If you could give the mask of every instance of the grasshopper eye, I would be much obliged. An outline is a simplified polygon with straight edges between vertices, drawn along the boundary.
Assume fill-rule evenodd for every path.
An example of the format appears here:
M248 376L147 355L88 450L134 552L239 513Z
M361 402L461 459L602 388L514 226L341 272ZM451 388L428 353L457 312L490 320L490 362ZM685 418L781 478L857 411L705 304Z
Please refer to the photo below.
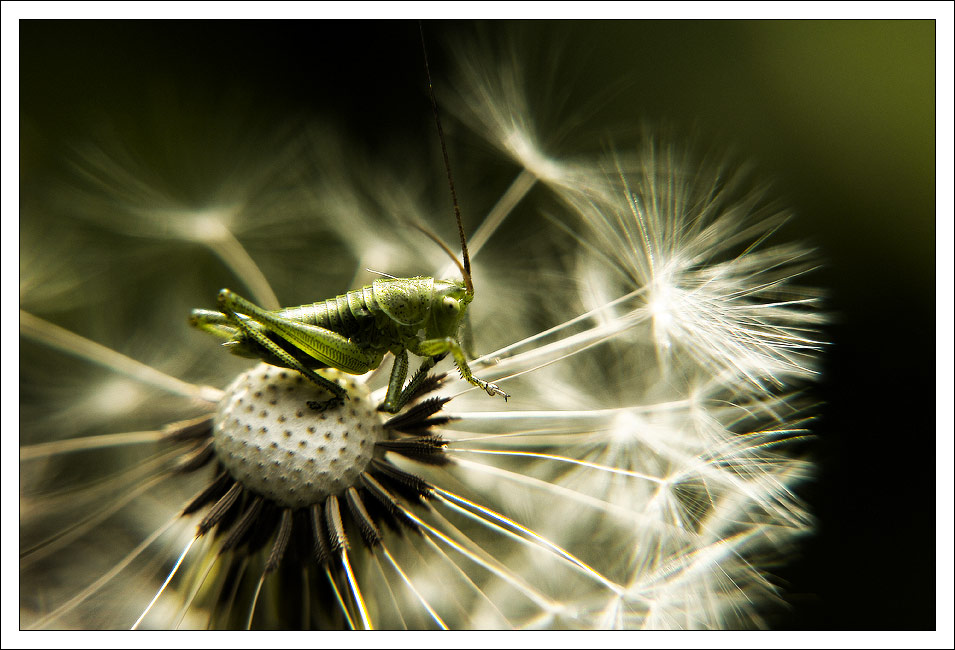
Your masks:
M460 308L460 302L449 296L443 297L443 305L446 312L451 313L457 312Z

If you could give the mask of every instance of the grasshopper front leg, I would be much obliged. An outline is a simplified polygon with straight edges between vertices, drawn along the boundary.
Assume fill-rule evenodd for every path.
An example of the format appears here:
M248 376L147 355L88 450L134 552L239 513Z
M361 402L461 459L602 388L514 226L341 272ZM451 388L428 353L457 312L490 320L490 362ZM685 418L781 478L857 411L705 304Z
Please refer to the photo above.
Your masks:
M422 356L433 357L451 352L462 378L469 383L483 389L489 396L500 395L506 400L511 397L496 385L474 377L467 363L464 351L458 341L450 337L435 339L428 339L419 342L414 352Z

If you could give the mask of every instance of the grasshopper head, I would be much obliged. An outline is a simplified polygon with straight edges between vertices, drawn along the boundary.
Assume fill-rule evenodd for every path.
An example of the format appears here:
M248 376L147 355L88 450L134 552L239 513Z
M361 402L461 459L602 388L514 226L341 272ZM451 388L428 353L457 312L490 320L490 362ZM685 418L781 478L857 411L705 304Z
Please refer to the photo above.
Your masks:
M434 331L430 334L435 337L455 337L462 323L466 316L467 308L473 298L473 292L469 291L465 284L457 281L443 280L445 281L435 281L431 312Z

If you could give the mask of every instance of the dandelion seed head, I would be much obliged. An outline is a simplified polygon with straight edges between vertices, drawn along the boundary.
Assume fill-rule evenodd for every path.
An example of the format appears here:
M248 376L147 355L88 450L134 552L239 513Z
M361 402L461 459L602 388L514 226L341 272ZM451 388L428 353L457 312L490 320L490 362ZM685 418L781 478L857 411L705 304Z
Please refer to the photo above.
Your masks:
M491 59L464 54L457 113L522 169L504 196L477 195L475 239L487 245L475 260L474 375L505 386L513 396L505 405L459 379L450 358L435 369L450 375L385 423L375 407L386 395L391 358L352 386L339 423L336 409L314 413L291 372L287 397L268 397L288 385L262 377L286 371L262 364L250 370L197 332L179 332L191 307L212 308L220 274L266 307L326 299L370 282L367 268L398 276L425 275L447 265L447 257L405 224L426 223L444 239L456 241L445 195L431 196L442 169L415 170L404 148L397 159L367 157L330 129L305 129L298 145L230 123L236 137L171 139L166 161L190 160L209 147L195 174L174 175L162 161L110 140L83 152L81 212L119 237L148 238L194 253L198 243L215 253L216 278L197 277L191 268L163 268L155 282L160 296L186 288L187 305L143 299L137 286L109 284L111 303L136 305L126 326L103 334L79 316L60 327L28 315L20 320L23 336L71 355L66 377L56 362L36 355L20 381L60 409L27 417L31 436L21 435L21 463L38 474L22 491L21 575L40 586L24 607L26 626L125 627L140 619L143 627L382 628L705 628L761 626L761 611L780 600L766 572L813 524L796 490L812 473L811 463L794 457L790 446L806 434L802 404L788 388L812 376L817 293L796 284L814 262L804 246L772 243L773 230L789 215L764 201L766 186L749 184L738 167L693 157L671 134L657 134L607 153L559 154L561 139L523 96L534 73L518 56ZM517 243L500 240L502 222L541 217ZM93 361L111 377L91 382L81 365ZM122 348L122 358L104 352L84 336ZM62 205L77 197L75 189L56 194ZM65 331L75 321L83 325L82 337Z
M266 364L261 364L239 376L225 391L213 423L213 437L217 457L236 479L250 489L285 507L302 507L322 502L331 494L342 494L347 487L354 485L373 457L375 444L384 438L381 420L365 386L338 372L322 372L323 376L347 386L350 398L345 409L317 418L307 403L311 400L327 400L297 373L281 370Z

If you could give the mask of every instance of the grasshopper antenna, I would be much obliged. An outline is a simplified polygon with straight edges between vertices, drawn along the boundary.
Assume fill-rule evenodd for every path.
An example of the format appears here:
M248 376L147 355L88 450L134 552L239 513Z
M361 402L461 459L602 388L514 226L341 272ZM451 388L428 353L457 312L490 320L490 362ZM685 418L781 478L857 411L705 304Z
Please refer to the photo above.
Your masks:
M429 96L438 133L452 198L454 212L458 228L462 251L463 266L460 266L468 295L474 295L474 290L470 270L470 263L460 211L453 180L449 158L442 126L434 93L423 28L423 24L419 20L419 29L421 37L423 55L428 84Z
M408 221L408 225L417 229L438 245L450 258L461 272L462 276L466 279L469 289L469 293L473 296L473 286L470 285L470 274L465 269L457 258L455 253L435 234L419 223ZM366 269L370 271L372 269Z

